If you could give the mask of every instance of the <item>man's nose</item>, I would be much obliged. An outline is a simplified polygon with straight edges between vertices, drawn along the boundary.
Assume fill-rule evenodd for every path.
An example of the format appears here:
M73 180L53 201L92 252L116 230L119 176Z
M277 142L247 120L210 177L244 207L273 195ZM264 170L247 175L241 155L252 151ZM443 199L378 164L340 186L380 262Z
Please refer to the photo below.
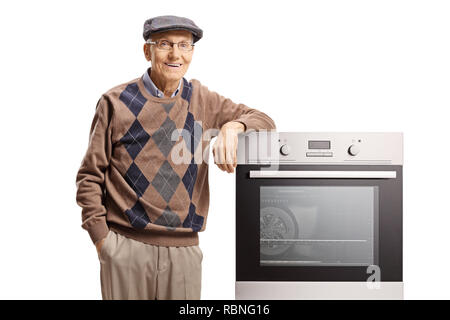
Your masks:
M179 48L177 44L173 44L172 46L169 54L173 57L179 57L181 53Z

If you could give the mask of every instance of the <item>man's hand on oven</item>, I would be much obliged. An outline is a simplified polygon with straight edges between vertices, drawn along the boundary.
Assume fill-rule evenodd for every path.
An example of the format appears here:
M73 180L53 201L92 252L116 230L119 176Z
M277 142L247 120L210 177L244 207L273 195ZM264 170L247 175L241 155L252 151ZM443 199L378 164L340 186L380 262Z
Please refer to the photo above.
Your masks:
M237 154L238 138L238 134L245 131L245 126L243 123L235 121L231 121L224 124L221 129L219 134L214 144L213 149L214 162L220 169L229 173L233 173L235 168L237 164Z

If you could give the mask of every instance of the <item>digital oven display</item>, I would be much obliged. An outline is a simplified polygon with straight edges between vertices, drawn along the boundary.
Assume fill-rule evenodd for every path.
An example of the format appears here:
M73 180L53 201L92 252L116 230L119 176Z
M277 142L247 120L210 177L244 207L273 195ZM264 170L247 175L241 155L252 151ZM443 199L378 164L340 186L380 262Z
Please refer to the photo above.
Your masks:
M329 141L308 141L308 148L311 149L330 149L331 147L331 142Z

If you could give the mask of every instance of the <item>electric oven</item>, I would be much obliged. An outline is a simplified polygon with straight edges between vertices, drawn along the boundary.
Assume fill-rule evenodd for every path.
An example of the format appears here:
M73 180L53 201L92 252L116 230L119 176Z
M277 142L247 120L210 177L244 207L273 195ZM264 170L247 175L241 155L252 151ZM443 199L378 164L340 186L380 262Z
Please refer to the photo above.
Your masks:
M399 133L335 133L257 132L253 131L239 136L238 147L238 164L236 170L236 299L403 299L402 261L402 187L403 135Z

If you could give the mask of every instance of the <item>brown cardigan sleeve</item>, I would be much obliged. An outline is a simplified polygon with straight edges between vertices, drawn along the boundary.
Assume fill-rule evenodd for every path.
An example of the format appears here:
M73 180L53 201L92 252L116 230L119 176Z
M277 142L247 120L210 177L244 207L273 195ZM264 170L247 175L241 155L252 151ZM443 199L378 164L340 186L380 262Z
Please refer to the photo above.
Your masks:
M198 82L200 86L200 94L202 98L201 100L205 103L205 111L208 124L210 128L220 129L224 124L230 121L235 121L243 123L245 126L245 130L259 130L263 129L270 130L275 130L276 126L273 120L266 114L256 109L250 108L243 104L234 103L231 99L226 98L215 92L209 90L207 86L202 85Z
M76 199L77 204L82 208L82 228L87 229L93 243L101 239L105 238L109 230L106 221L106 209L103 203L105 173L110 161L112 150L111 134L112 132L112 106L106 97L102 95L97 104L95 114L91 125L88 148L80 167L76 177L76 184L77 188Z

